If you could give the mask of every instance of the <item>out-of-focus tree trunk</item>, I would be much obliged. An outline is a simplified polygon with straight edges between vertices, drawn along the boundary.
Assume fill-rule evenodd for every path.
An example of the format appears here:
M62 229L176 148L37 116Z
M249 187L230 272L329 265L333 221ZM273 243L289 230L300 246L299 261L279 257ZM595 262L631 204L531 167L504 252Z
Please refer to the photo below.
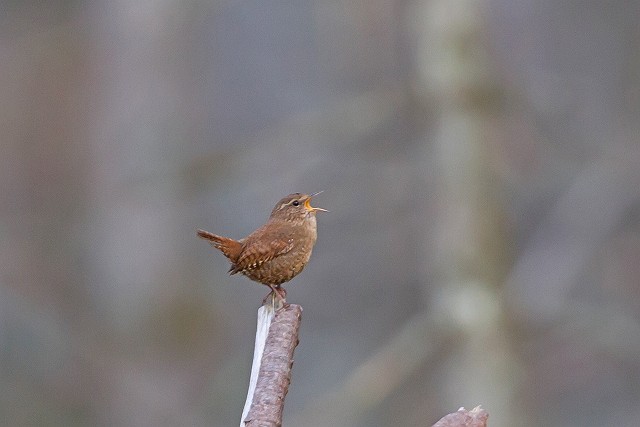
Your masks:
M510 258L507 248L510 238L506 229L499 184L495 170L497 153L492 153L491 139L500 109L502 93L492 71L487 49L483 16L484 2L475 0L438 0L422 3L415 16L419 43L419 75L417 89L426 104L435 106L437 114L435 135L425 136L425 165L434 165L425 179L436 179L435 218L424 218L433 226L430 236L425 236L435 255L435 271L425 271L425 277L434 278L429 285L430 309L438 311L442 322L449 322L461 328L464 337L454 342L438 396L444 407L479 402L492 413L492 426L526 425L521 418L514 418L513 396L517 386L517 367L506 326L500 292Z

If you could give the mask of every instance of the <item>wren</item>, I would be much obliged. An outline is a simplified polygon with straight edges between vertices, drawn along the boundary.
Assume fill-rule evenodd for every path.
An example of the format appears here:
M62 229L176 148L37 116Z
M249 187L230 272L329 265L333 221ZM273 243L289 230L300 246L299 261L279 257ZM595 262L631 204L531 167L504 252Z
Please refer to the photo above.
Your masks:
M207 241L226 256L231 263L229 274L241 273L252 280L268 286L272 291L274 296L284 302L287 292L280 286L299 274L309 261L317 236L316 212L328 210L311 206L310 200L319 193L310 194L294 193L283 198L274 207L266 223L243 239L237 240L221 236L202 230L197 230L197 235Z

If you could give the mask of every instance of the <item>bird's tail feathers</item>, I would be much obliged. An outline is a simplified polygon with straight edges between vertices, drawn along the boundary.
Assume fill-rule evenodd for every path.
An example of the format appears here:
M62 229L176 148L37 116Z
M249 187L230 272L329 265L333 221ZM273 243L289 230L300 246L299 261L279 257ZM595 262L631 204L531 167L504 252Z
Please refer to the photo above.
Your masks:
M239 256L242 250L242 243L233 239L221 236L216 235L207 231L198 229L197 234L199 237L209 241L210 244L221 251L227 258L233 262L235 262Z

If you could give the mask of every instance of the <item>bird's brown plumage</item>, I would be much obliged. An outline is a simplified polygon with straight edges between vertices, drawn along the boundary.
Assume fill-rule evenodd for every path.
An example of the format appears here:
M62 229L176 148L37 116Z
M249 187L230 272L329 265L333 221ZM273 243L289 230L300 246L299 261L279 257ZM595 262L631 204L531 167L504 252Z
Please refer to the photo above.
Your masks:
M202 230L197 231L198 236L209 241L213 246L221 251L231 262L230 274L240 273L275 290L283 283L290 280L302 271L309 260L317 237L316 212L324 209L311 207L310 201L313 196L299 193L294 193L280 200L273 210L267 222L244 239L236 240L218 235Z

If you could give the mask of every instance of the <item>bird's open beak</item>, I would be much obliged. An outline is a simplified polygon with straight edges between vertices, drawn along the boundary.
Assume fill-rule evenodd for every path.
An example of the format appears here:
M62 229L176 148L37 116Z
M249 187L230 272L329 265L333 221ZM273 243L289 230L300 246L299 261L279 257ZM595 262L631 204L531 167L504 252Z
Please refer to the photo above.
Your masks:
M328 210L321 208L316 207L312 207L310 203L312 198L317 195L323 192L322 190L311 195L305 200L304 205L306 209L310 212L322 211L323 212L329 212Z

